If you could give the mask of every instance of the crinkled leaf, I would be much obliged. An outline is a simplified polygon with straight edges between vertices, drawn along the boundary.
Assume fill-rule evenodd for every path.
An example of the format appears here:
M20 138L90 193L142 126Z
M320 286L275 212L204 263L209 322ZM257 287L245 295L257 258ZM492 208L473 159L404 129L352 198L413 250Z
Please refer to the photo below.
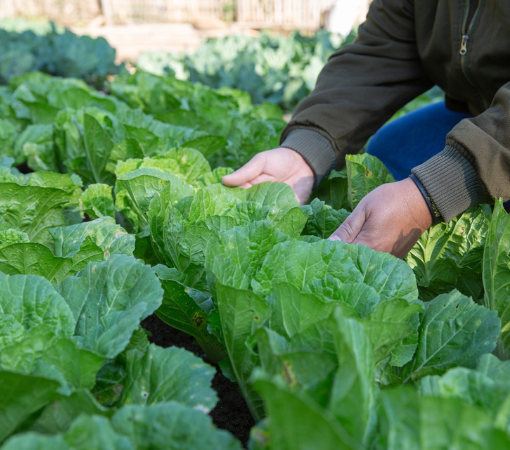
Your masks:
M479 357L485 353L489 353L495 348L500 330L500 323L496 313L474 303L473 300L456 291L441 295L429 303L427 305L419 327L419 340L417 349L413 360L404 367L404 373L407 380L411 378L416 379L428 374L439 374L451 367L459 366L474 367Z
M123 228L116 224L114 219L109 217L101 217L101 218L91 221L65 227L56 228L49 230L54 240L54 250L56 255L69 258L74 257L82 253L83 244L89 240L102 250L103 255L103 259L107 259L112 255L117 254L132 255L135 248L135 237L127 233Z
M236 227L219 235L219 242L211 241L206 249L206 267L209 275L215 274L209 281L214 282L214 276L223 284L241 289L246 289L250 288L254 275L259 269L268 253L279 243L289 240L288 236L278 231L267 221L251 222L243 227Z
M69 202L69 195L63 190L55 188L32 186L21 186L17 184L9 183L0 184L0 215L7 225L7 228L16 228L27 233L31 242L35 242L51 246L52 239L49 233L50 228L66 225L62 208Z
M173 401L172 402L159 404L151 407L144 407L136 405L127 405L116 412L112 419L112 424L117 433L127 437L132 442L133 448L144 448L158 450L174 449L179 450L200 450L204 448L204 443L207 443L207 448L211 450L241 450L242 446L234 437L224 430L217 430L214 426L210 417L198 410Z
M325 239L332 235L337 228L343 223L350 213L346 209L336 210L318 199L314 199L309 206L302 207L305 213L309 214L308 220L302 234L316 236Z
M142 228L147 227L147 220L146 215L149 209L149 205L154 196L166 186L170 184L169 190L169 194L173 200L172 204L176 204L179 199L193 195L193 189L182 181L178 176L152 168L147 169L137 169L119 177L118 182L119 186L126 190L130 198L133 203L133 207L137 215Z
M75 276L66 278L57 288L61 294L68 302L76 322L74 336L83 348L92 350L108 358L112 358L119 354L128 344L132 334L138 328L140 321L152 313L160 306L163 292L158 279L149 267L138 262L134 258L122 255L113 255L106 262L89 263L86 268Z
M483 294L482 277L482 260L486 236L489 225L490 210L485 206L471 209L448 223L443 223L432 227L422 235L407 257L407 262L414 270L419 288L421 299L428 301L440 294L447 293L455 288L464 294L477 299Z
M288 282L305 292L310 291L309 285L315 281L329 276L337 279L342 283L358 283L362 282L374 288L383 300L394 298L401 298L410 301L417 298L416 284L412 272L404 262L388 254L372 250L364 246L347 244L325 240L309 243L302 241L294 240L275 246L267 255L260 270L255 276L252 284L257 292L267 295L271 290L272 285L282 282Z
M55 336L67 337L73 334L74 322L71 310L65 301L48 281L41 277L21 275L9 276L0 272L0 348L4 348L21 339L28 331L43 324Z
M206 364L202 360L186 350L173 347L164 349L151 343L144 353L134 350L127 353L127 375L125 380L120 403L135 404L147 406L173 401L195 408L207 413L211 411L218 401L217 395L211 387L211 383L215 372L214 368Z
M112 187L105 184L92 184L84 191L80 198L80 209L92 219L96 219L105 216L114 218L115 214L115 209L112 194Z
M78 249L74 254L68 257L64 257L56 256L49 248L44 245L36 243L27 243L13 244L0 249L0 270L5 273L11 275L21 274L42 276L54 284L58 284L63 281L66 277L74 274L85 267L89 261L100 261L104 259L104 255L103 250L94 243L90 238L86 238L81 244Z
M510 444L510 439L506 433L496 429L490 416L482 410L464 403L457 399L451 398L419 397L416 392L408 388L400 388L382 392L382 415L381 434L379 442L381 448L392 450L402 449L421 450L436 448L460 449L472 450L484 448L507 448Z

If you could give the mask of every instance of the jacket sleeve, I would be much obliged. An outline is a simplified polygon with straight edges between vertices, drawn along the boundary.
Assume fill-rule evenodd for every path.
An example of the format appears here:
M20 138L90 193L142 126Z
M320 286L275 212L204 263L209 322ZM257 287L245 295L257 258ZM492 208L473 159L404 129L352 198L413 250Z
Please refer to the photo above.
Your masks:
M426 75L417 50L414 20L414 6L412 0L374 0L369 10L366 22L360 26L358 37L354 43L346 46L332 56L320 74L315 88L311 94L299 104L290 122L282 134L281 145L298 151L315 171L317 185L333 168L341 168L345 163L345 154L358 152L366 142L397 110L433 85Z
M471 206L481 203L491 203L494 198L502 197L505 201L510 199L510 82L501 87L496 94L490 107L483 113L473 118L463 120L446 136L446 146L443 151L412 171L420 180L435 203L443 218L447 221Z

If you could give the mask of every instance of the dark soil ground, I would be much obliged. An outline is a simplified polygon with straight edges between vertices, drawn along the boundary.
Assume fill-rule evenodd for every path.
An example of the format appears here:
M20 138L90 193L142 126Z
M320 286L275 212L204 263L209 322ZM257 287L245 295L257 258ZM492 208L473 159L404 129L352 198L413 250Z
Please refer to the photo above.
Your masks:
M214 423L217 427L228 431L241 441L246 448L250 430L255 423L237 384L232 382L223 376L219 367L216 367L217 371L212 383L212 387L216 390L219 398L218 404L210 414ZM200 357L210 364L202 350L194 341L193 337L171 327L162 322L155 314L142 321L142 326L153 335L148 339L152 342L162 347L178 346L185 349Z

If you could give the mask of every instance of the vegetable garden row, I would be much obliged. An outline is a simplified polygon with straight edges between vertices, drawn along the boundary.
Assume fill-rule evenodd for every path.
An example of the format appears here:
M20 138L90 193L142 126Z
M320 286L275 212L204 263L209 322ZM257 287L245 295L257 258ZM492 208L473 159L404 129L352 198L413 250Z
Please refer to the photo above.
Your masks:
M105 85L108 96L77 79L52 77L36 71L12 78L0 91L0 435L1 449L241 449L241 443L226 431L215 429L208 415L218 399L210 384L216 369L237 382L256 422L248 445L252 450L339 449L510 449L510 338L510 220L500 201L470 210L447 224L438 224L425 233L404 261L368 248L326 240L367 193L393 178L380 162L367 154L348 156L346 169L332 174L315 193L311 204L299 207L290 186L267 182L246 190L222 186L221 178L260 151L276 146L284 124L279 107L269 103L253 106L249 94L229 88L214 89L169 77L140 72L120 75ZM172 327L192 335L207 355L208 363L182 349L152 345L139 323L153 313Z

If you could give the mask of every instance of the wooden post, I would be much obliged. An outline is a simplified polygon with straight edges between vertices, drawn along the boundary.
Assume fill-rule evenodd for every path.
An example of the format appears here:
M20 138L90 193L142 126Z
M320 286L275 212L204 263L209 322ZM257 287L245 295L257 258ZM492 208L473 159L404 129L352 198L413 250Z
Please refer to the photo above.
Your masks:
M15 17L16 13L15 0L0 0L0 10L1 16L6 17Z
M100 0L102 10L105 20L105 24L108 25L113 25L113 13L111 4L111 0Z

